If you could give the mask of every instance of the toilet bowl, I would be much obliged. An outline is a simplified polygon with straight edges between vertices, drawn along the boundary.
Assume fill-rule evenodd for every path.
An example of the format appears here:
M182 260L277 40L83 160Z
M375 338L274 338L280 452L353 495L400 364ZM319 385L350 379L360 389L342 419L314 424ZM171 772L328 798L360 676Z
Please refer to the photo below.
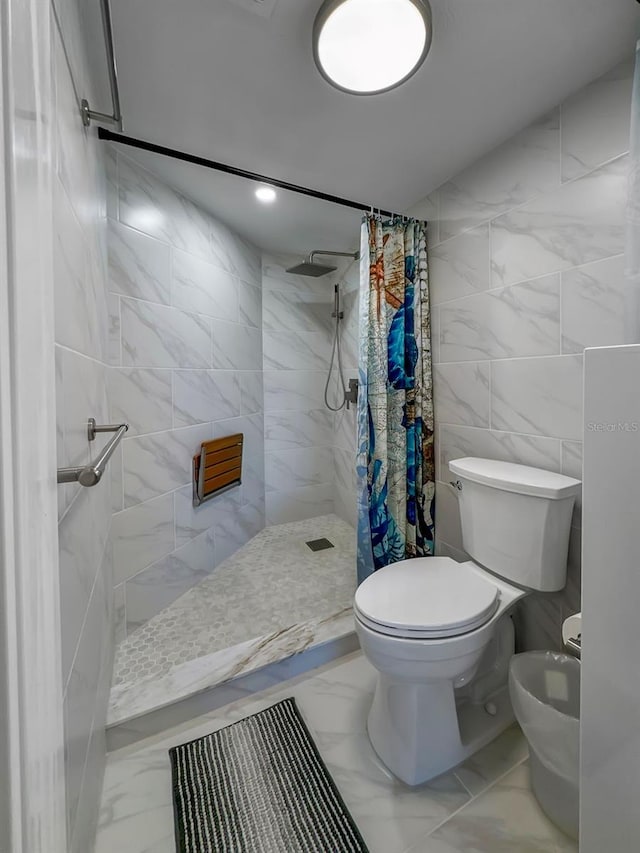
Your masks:
M581 482L550 472L492 460L469 458L450 461L450 469L460 478L453 484L459 496L464 548L473 559L460 564L447 557L414 558L383 567L365 580L356 591L354 602L355 625L363 653L379 673L367 725L370 741L381 760L398 778L413 786L448 771L494 738L514 720L508 689L508 665L514 651L514 633L509 613L515 604L532 590L551 591L564 587L571 513Z
M417 785L448 770L485 745L514 720L504 685L509 660L513 652L513 631L507 611L527 593L489 575L472 562L459 564L447 557L412 559L383 568L359 587L354 601L355 624L363 653L380 674L368 720L368 735L377 755L394 774L409 785ZM463 591L462 602L455 597ZM473 682L473 690L464 689Z

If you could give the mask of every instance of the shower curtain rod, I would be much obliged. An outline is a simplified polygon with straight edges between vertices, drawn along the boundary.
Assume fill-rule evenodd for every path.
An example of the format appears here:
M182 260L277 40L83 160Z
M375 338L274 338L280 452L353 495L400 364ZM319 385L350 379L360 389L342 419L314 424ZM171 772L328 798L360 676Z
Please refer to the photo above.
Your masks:
M100 139L118 143L154 153L232 175L318 199L365 212L370 211L386 217L400 217L404 215L377 208L355 201L343 198L302 186L242 169L188 153L135 138L100 127L97 132Z

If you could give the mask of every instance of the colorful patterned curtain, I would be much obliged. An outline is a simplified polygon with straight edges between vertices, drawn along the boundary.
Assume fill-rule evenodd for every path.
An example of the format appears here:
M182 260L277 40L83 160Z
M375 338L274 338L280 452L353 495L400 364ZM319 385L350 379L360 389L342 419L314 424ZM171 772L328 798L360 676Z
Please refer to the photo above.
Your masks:
M432 555L434 550L435 473L434 462L434 430L430 319L426 234L426 222L398 219L386 221L374 216L365 216L362 227L361 250L359 357L358 450L357 470L359 481L358 533L358 582L380 567L411 557Z

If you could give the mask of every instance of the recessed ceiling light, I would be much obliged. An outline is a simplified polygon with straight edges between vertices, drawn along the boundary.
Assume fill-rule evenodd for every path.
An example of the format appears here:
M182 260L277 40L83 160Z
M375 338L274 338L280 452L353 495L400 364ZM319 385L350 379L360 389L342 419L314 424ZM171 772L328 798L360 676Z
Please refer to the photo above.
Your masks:
M258 200L264 203L271 203L275 201L276 197L276 193L273 188L264 186L259 188L255 190L255 195Z
M314 57L321 74L336 88L355 94L376 94L398 87L416 72L428 54L432 37L431 9L428 0L325 0L316 17L313 32Z

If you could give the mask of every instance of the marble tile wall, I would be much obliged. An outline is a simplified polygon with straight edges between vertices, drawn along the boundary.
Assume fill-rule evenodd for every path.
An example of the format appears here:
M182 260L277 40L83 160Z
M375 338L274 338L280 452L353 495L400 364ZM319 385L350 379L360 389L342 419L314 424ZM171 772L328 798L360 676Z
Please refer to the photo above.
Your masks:
M102 439L90 444L87 439L87 419L94 416L99 423L108 421L107 387L106 204L106 185L102 143L98 142L95 128L87 130L83 127L58 28L52 30L53 71L55 90L53 213L55 241L54 253L55 351L58 466L76 466L89 461ZM88 490L75 484L58 487L59 551L62 645L62 675L64 694L66 790L68 840L70 853L84 853L92 849L105 762L105 721L114 650L112 623L112 565L109 535L111 520L110 484L107 480ZM82 81L85 96L90 97L91 69L84 54L82 8L72 0L59 3L61 27L76 81Z
M108 159L108 274L110 325L109 399L111 420L129 422L131 428L113 465L113 551L117 639L122 639L204 578L264 526L264 429L262 371L262 270L259 252L210 215L124 155L112 149ZM201 441L241 431L245 438L243 484L196 509L191 505L191 460ZM278 338L269 340L269 352L276 365L282 353ZM278 474L273 465L267 472L272 481Z
M411 211L431 221L430 281L433 312L435 403L437 438L437 535L439 552L463 558L457 502L449 485L448 461L456 456L479 455L542 467L580 478L582 474L582 367L584 347L624 343L623 248L632 69L631 59L578 92L554 110L444 184ZM569 558L569 579L563 595L531 597L519 613L519 641L523 647L559 648L561 618L580 608L580 506L574 515Z
M334 417L324 404L324 392L332 344L333 324L332 313L336 273L316 278L285 273L286 269L300 261L300 257L264 255L263 260L263 346L265 422L265 475L266 519L268 524L280 524L328 514L334 511Z

